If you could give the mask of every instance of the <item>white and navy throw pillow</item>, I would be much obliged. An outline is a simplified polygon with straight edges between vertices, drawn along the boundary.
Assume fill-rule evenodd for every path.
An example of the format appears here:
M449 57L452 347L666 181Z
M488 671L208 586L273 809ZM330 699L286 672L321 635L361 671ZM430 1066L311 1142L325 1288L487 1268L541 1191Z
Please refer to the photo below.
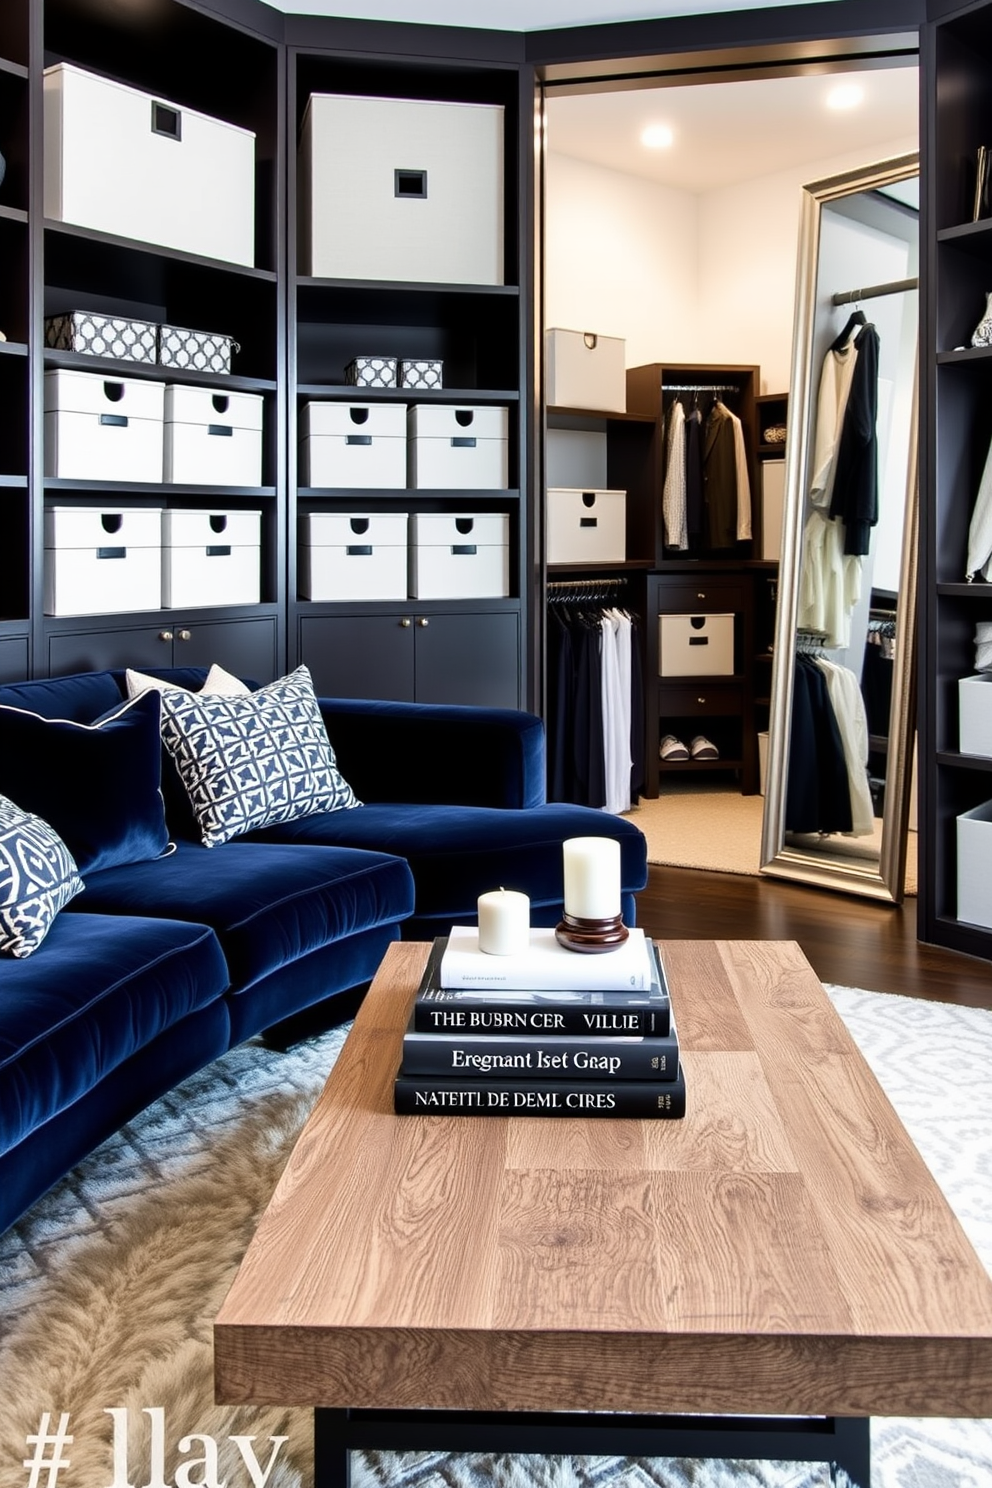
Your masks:
M72 855L52 827L40 817L23 810L8 798L0 794L0 953L19 958L27 957L42 943L60 909L84 888Z
M361 805L338 770L307 667L303 667L243 698L169 690L162 692L162 739L177 767L206 847L216 846L237 835L268 825L318 813Z

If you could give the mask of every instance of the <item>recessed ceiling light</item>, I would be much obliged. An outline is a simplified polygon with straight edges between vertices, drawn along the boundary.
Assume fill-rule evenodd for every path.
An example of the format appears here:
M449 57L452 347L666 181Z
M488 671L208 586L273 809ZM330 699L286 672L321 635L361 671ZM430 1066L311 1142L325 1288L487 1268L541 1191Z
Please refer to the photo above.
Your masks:
M641 136L641 143L648 148L668 148L674 143L674 132L670 126L662 124L656 124L646 127Z
M828 95L826 101L828 108L839 111L854 109L864 101L864 90L860 85L851 83L837 85Z

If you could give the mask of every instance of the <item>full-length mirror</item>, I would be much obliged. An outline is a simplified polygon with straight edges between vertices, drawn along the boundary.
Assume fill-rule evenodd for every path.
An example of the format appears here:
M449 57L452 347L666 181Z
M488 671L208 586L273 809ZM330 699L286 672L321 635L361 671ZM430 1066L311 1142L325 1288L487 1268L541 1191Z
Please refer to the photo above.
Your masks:
M785 484L786 488L769 725L768 762L761 856L763 872L899 903L905 888L912 763L917 523L918 156L907 155L813 183L803 190Z

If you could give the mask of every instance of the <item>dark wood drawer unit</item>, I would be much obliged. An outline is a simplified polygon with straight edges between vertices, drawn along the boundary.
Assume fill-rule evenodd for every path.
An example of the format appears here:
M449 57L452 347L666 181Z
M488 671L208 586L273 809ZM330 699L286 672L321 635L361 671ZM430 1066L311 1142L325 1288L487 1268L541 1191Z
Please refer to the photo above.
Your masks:
M722 684L718 681L712 680L689 685L681 683L674 685L662 681L659 687L659 711L664 717L699 718L741 715L744 706L743 687L739 684Z

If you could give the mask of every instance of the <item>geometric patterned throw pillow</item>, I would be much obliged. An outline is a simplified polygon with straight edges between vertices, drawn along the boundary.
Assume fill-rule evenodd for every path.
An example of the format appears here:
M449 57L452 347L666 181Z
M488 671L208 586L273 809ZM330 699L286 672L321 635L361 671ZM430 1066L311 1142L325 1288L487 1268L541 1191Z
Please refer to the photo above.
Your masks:
M60 909L84 888L72 855L57 834L42 818L25 811L0 794L0 953L22 958L29 956L43 941Z
M241 697L168 690L161 693L162 742L175 761L206 847L213 847L247 831L317 813L351 808L361 805L338 770L307 667L302 666L288 676Z

